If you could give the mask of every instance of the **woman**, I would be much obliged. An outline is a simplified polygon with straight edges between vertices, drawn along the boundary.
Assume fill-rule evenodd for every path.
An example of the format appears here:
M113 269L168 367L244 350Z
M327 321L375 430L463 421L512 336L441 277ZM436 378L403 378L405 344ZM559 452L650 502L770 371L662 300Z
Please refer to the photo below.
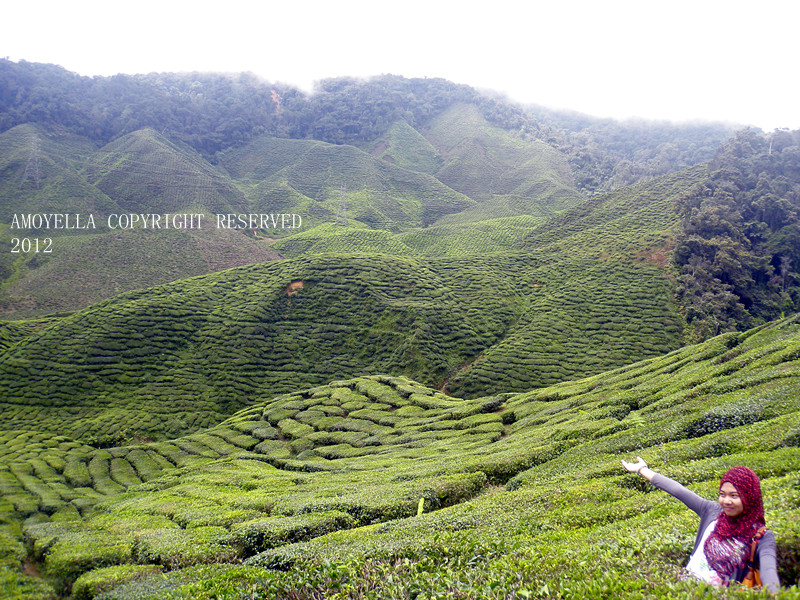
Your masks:
M764 512L759 479L753 471L745 467L735 467L726 472L720 483L718 503L704 499L675 481L650 469L642 458L638 457L636 462L622 461L623 466L630 472L640 474L658 488L671 494L700 516L700 524L692 554L686 567L688 573L715 586L728 585L734 582L741 582L746 572L754 537L764 528L757 545L755 564L759 569L763 587L775 593L780 587L776 563L776 540L773 532L765 528Z

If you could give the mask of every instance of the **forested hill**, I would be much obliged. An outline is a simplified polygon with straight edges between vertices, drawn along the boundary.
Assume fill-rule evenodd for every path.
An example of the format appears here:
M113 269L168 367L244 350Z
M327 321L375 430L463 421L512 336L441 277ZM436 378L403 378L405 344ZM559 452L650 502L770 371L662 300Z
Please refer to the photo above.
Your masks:
M455 103L471 103L479 106L486 119L509 130L531 127L533 122L519 107L482 95L471 87L439 79L410 79L388 75L366 81L348 78L324 80L312 96L282 84L273 84L248 73L232 75L210 73L127 75L108 77L82 77L56 66L1 60L0 65L0 131L24 123L56 124L103 144L127 133L147 127L171 134L207 156L264 134L300 139L313 139L339 144L368 142L385 133L391 124L401 119L416 127Z
M104 77L83 77L57 66L19 61L0 60L0 133L24 122L56 126L103 145L121 136L148 127L187 144L213 162L216 154L228 148L239 147L261 135L365 146L385 135L393 124L401 120L419 131L433 118L455 104L473 104L490 124L527 139L541 139L568 155L579 188L588 191L603 191L676 170L711 159L716 148L734 133L734 126L721 124L622 123L533 107L522 107L501 96L438 78L407 78L387 74L369 79L339 78L320 81L312 95L287 85L268 82L248 72L234 75L207 73L158 73Z
M792 313L800 307L800 131L777 131L767 137L748 130L739 133L736 138L722 148L710 164L708 177L685 192L675 203L680 221L673 260L678 271L677 299L691 332L690 339L700 339L726 331L741 330L758 323Z
M709 160L721 145L731 138L739 127L731 123L650 121L635 119L620 122L612 119L595 117L570 111L548 109L534 105L525 107L526 113L536 119L544 138L568 156L579 188L589 192L600 192L627 186L644 179L662 175Z
M800 307L799 146L797 133L742 131L734 138L732 125L619 122L538 107L516 105L501 96L441 79L411 79L387 74L367 80L346 78L323 80L312 94L248 74L185 73L83 77L54 65L0 60L0 309L5 315L32 316L77 309L120 292L249 263L332 251L380 253L413 256L462 256L528 248L577 230L598 233L593 222L624 220L628 233L652 216L665 227L624 244L676 271L675 295L692 341L773 319ZM304 215L304 231L258 239L241 235L125 235L100 230L61 237L52 256L14 256L10 218L19 212L111 213L115 211L173 212L202 210L214 212L294 212ZM633 185L658 181L700 164L709 164L705 177L693 170L679 200L664 206L664 195ZM634 198L638 217L619 211L620 198ZM334 227L347 189L347 228ZM674 247L674 265L664 261ZM590 238L587 247L605 246Z

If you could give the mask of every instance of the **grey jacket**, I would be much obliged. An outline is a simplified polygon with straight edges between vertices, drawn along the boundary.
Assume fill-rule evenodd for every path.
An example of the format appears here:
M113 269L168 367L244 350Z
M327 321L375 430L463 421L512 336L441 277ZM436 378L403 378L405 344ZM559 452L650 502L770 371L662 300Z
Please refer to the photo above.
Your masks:
M703 498L674 480L660 474L655 474L651 482L656 487L668 493L682 502L700 517L700 524L694 543L693 552L696 551L705 530L717 517L722 509L718 503ZM756 552L755 563L760 572L763 587L773 592L777 592L781 586L777 575L776 542L774 533L768 529L758 543ZM745 575L747 567L743 567L737 572L735 577L736 581L741 581Z

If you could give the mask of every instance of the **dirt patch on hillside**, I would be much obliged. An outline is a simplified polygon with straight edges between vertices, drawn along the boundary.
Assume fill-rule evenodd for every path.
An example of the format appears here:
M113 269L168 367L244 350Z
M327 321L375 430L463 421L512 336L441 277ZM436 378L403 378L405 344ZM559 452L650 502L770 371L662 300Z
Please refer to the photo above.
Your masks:
M371 152L372 155L380 157L388 148L388 143L385 141L380 141L373 149Z
M290 283L285 289L285 293L289 296L296 295L299 290L303 289L304 285L303 281L298 280Z
M649 248L641 250L636 254L636 259L641 262L647 262L661 268L666 268L670 260L670 255L673 249L672 243L668 243L666 246L658 248Z

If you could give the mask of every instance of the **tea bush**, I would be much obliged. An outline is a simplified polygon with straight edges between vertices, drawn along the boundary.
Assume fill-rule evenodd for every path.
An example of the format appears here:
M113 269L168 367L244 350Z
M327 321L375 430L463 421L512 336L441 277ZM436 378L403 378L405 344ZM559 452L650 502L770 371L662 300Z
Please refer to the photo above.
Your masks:
M747 400L713 408L689 424L686 430L687 437L697 437L757 422L762 419L763 410L762 403L755 400Z
M4 597L10 600L57 600L59 596L51 585L41 579L25 575L17 568L12 568L0 565L0 587L3 591Z
M160 571L160 567L152 565L119 565L104 568L96 569L79 577L72 586L72 599L77 600L91 600L102 593L113 589L132 580L139 579Z
M238 523L232 528L234 542L242 548L242 552L246 555L252 555L271 548L306 540L323 535L330 532L352 528L356 523L355 519L347 513L336 511L326 511L328 512L310 513L287 517L278 517L264 518Z
M173 569L196 564L219 563L226 563L238 558L238 551L233 547L230 533L222 527L210 526L203 526L190 529L169 528L150 531L138 536L128 555L140 563L161 565L169 569Z

